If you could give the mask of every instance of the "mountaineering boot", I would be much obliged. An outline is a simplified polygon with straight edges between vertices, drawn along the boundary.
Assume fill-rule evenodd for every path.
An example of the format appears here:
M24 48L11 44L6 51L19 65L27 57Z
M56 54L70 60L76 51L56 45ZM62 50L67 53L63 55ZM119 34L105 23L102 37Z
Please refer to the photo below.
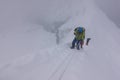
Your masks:
M74 47L72 46L69 48L74 49Z
M82 48L83 48L82 44L81 47Z
M77 50L80 50L80 48L77 48Z
M79 45L76 46L77 50L80 50Z

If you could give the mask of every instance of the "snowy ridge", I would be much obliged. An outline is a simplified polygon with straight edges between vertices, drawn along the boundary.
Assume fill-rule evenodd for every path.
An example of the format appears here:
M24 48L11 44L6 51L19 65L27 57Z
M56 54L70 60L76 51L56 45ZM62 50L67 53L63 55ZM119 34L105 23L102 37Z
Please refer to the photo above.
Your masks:
M75 6L79 8L74 11L75 0L74 3L70 3L72 10L68 11L74 13L69 14L69 16L65 16L69 13L65 13L65 15L62 15L62 20L59 15L59 17L55 17L52 19L54 11L52 9L51 14L46 17L47 14L41 17L36 13L37 14L32 13L33 20L33 24L31 23L26 25L24 24L18 27L13 26L15 27L9 28L5 27L5 32L3 31L4 32L6 36L1 37L1 44L5 46L0 46L1 56L2 54L5 59L1 59L0 66L0 80L120 80L120 53L119 55L120 49L119 43L120 38L118 38L120 32L119 30L106 16L95 4L92 0L80 0L80 8L78 7L79 5ZM74 49L72 50L69 48L74 37L73 31L75 27L81 26L80 25L86 28L86 38L90 37L91 39L89 46L84 45L84 46L83 50L78 50ZM27 30L23 28L25 27L30 28L27 32L27 33L22 32L22 30ZM55 38L59 39L59 43L57 46ZM63 7L59 5L57 8L61 7L61 12ZM65 0L62 0L61 4L63 4ZM39 3L38 3L34 5L38 7ZM51 7L55 7L56 11L56 4ZM79 0L76 0L77 5L79 1ZM52 5L52 1L48 7ZM46 3L47 0L44 0L46 1L42 3ZM31 7L32 9L37 8L36 7L32 8L32 6ZM70 6L66 6L67 9ZM35 9L33 12L37 12ZM57 28L58 32L55 31ZM34 21L34 18L38 18L36 19ZM10 55L8 56L6 58L6 55ZM57 4L59 3L56 0ZM15 53L15 52L19 52L20 53ZM22 53L22 57L20 57L21 55ZM29 4L32 4L32 0L31 3ZM37 3L33 1L35 3L33 4ZM48 28L48 30L45 29ZM57 13L56 16L58 15ZM6 61L1 61L4 60ZM45 20L44 19L45 16Z

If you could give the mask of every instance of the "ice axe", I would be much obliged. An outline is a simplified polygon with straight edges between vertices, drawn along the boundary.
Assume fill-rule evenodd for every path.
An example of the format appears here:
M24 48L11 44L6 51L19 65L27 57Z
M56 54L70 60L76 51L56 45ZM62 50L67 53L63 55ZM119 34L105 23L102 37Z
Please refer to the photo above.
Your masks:
M88 45L88 44L91 39L92 38L87 38L86 43L87 47Z

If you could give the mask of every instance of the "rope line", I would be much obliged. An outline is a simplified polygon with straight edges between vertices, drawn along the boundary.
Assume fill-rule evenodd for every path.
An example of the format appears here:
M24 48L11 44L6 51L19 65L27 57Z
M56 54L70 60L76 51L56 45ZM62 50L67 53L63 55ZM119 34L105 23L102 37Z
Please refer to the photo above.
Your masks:
M63 65L64 64L67 59L68 61L69 56L73 54L70 54L66 57L65 58L56 69L48 79L49 80L51 80L53 77Z
M62 80L63 77L68 68L68 67L70 64L70 63L72 60L74 56L74 52L73 54L65 67L58 80Z

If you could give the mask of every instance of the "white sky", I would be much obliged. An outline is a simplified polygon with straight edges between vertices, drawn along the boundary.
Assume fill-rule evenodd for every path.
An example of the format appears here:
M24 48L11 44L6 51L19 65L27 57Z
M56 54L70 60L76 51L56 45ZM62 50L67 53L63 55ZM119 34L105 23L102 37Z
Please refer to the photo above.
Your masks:
M109 17L111 19L120 27L120 0L95 0L99 6Z

